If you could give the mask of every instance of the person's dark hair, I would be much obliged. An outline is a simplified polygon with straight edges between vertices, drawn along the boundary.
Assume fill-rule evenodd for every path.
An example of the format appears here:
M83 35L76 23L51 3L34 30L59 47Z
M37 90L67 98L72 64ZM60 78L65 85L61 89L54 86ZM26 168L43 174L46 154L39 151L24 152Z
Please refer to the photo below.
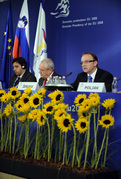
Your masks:
M14 58L12 62L12 64L15 62L19 63L23 69L26 69L27 68L27 64L26 60L22 57L16 57L18 58Z
M90 52L86 52L82 54L82 56L86 54L90 54L94 59L94 60L98 62L98 58L97 57L94 53Z

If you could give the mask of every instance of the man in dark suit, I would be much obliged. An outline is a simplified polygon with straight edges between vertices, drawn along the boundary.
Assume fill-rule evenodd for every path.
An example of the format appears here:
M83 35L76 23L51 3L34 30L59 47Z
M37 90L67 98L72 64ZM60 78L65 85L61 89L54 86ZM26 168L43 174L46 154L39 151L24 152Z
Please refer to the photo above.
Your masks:
M35 82L37 81L35 76L30 72L26 70L27 66L27 64L26 60L22 57L18 57L14 59L13 59L12 63L13 65L13 69L15 73L11 78L10 81L8 89L9 88L10 88L14 86L17 87L20 81L21 82Z
M47 58L43 60L42 60L39 66L39 72L41 77L40 78L38 83L39 87L40 87L44 88L46 84L49 80L50 78L54 76L59 76L57 77L61 76L55 72L54 69L54 64L52 60L48 58Z
M78 87L80 81L81 82L89 82L89 77L91 78L92 82L104 82L105 84L106 90L107 92L111 92L112 91L111 86L112 88L113 75L110 73L102 69L98 68L98 60L97 56L93 53L89 52L85 53L82 54L81 62L82 68L84 72L78 74L76 80L71 84L73 88L72 90L76 91Z

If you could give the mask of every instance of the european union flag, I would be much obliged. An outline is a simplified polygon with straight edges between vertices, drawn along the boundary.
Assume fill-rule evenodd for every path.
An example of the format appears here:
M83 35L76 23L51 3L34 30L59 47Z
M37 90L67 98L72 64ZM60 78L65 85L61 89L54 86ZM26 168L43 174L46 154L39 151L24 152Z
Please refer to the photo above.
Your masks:
M9 80L10 82L11 70L11 59L12 53L11 53L13 45L13 37L12 24L11 9L11 1L9 7L8 12L6 26L6 28L4 34L3 49L2 59L1 70L0 80L2 81L3 88L6 89L8 88Z

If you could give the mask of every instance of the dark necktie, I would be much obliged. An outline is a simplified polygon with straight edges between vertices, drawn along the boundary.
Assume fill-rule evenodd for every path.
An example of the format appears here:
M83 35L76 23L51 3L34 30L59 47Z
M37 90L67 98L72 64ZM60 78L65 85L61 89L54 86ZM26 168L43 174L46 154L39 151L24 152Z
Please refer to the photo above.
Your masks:
M47 80L46 78L44 81L43 87L44 85L44 89L47 81Z
M92 77L90 75L88 76L89 82L92 82Z
M14 85L15 86L17 86L20 80L20 77L18 77Z

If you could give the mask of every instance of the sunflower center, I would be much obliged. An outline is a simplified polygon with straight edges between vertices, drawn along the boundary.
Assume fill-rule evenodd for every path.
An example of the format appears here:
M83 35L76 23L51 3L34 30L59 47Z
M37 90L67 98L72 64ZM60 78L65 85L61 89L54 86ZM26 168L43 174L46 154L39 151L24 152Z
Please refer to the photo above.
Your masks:
M1 98L3 95L3 93L1 93L0 96Z
M82 97L79 101L79 105L80 104L82 103L84 99Z
M83 116L86 117L86 115L83 111Z
M69 120L70 119L65 119L64 122L64 126L67 127L68 127L70 123Z
M44 117L42 115L41 118L41 123L43 121Z
M62 113L58 116L60 117L65 113Z
M103 123L107 125L111 123L110 120L109 121L108 119L104 121L105 122Z
M86 127L86 123L85 122L81 122L80 126L82 127L80 128L85 128Z
M53 107L51 106L50 105L47 109L47 111L52 111Z
M18 107L19 108L23 107L19 104Z
M16 95L16 91L12 91L12 95L15 96Z
M60 100L61 96L59 93L56 98L56 101Z
M30 100L27 98L26 98L24 99L24 103L26 103Z
M39 104L39 99L37 98L36 97L33 101L34 104L37 105Z

